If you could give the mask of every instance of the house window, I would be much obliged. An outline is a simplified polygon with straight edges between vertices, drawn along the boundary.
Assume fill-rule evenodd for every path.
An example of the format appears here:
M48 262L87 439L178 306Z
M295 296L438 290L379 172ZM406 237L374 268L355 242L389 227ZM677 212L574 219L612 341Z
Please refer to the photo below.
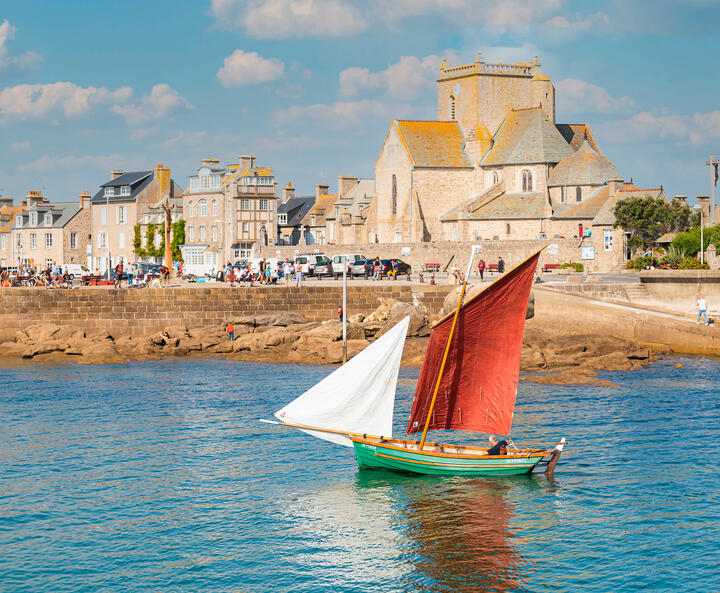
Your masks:
M5 250L7 247L7 239L5 234L1 235L0 236L0 249Z
M201 199L198 203L198 216L202 217L206 217L208 214L207 200L205 199Z
M207 189L209 185L209 176L205 175L201 175L200 178L200 185L202 189Z
M493 171L492 174L492 185L494 185L499 182L497 181L499 180L498 173L497 171Z
M396 176L397 175L393 174L392 179L392 213L395 214L397 213L397 181Z
M247 222L243 222L242 225L242 231L245 232L249 232L249 223Z
M50 233L46 233L45 236L45 244L46 248L48 248L52 247L52 234Z
M128 196L131 194L131 190L130 186L121 186L120 193L121 196Z
M22 239L22 235L17 235L17 244L18 248L22 248L23 244Z
M52 214L50 213L46 213L44 216L44 225L47 226L52 226Z
M613 235L613 231L610 229L605 229L603 232L603 243L605 251L612 251Z
M205 242L206 236L205 230L206 230L204 225L199 226L199 239L200 243Z
M104 190L104 196L107 197L114 196L114 188L112 187L106 187Z
M51 268L53 264L53 260L50 258L49 258L45 260L45 267L47 268Z
M260 202L259 209L262 211L267 211L268 209L268 200L266 199L260 199L259 204Z
M124 233L119 233L118 238L118 245L119 249L124 249L125 247L125 237Z
M217 200L213 200L212 203L212 215L213 217L217 217L218 215L218 207Z
M29 225L32 226L37 226L38 216L37 212L31 212L29 218Z
M190 188L193 190L199 189L199 180L197 176L191 176L190 179Z
M279 213L278 216L278 224L287 224L287 214L285 213Z
M220 176L218 175L212 175L210 180L211 182L211 187L216 188L220 186Z
M75 233L71 233L70 236L70 248L73 249L77 249L77 234Z
M7 262L6 258L2 258L1 260L0 258L0 267L4 267L3 268L7 267Z
M194 206L193 201L189 201L188 206L188 217L193 217L194 215Z
M123 224L127 222L126 212L127 212L126 206L117 206L116 215L116 220L118 224Z
M335 237L335 227L334 223L330 223L329 226L329 239L332 241L334 241Z
M35 233L31 233L30 236L30 247L31 249L35 249L37 246L36 235Z
M450 119L455 121L456 117L456 101L454 96L450 94Z
M187 237L189 242L192 243L194 240L194 228L191 226L187 228Z
M106 225L107 212L106 211L106 206L102 206L100 209L100 221L101 225Z
M509 223L506 223L506 235L510 235L511 233L511 228Z
M532 175L531 171L527 170L522 170L522 192L533 192L533 182Z
M582 191L581 187L578 186L576 189L576 202L581 202L582 200Z
M316 215L311 215L311 226L316 226Z
M242 198L241 201L241 210L245 211L249 211L250 209L250 202L249 198Z
M247 258L251 257L252 253L252 243L240 243L238 249L235 249L235 258Z
M107 246L107 237L106 233L101 233L98 238L99 240L99 247L104 248L108 247Z
M563 185L563 187L561 187L561 202L564 203L566 202L566 189Z
M218 230L217 226L213 225L211 228L212 241L215 242L218 240Z

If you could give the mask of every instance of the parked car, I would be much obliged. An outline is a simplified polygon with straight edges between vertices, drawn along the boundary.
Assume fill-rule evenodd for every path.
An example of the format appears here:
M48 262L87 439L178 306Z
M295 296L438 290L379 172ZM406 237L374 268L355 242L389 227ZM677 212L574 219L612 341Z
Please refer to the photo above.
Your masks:
M304 275L309 276L314 275L314 269L317 263L324 262L324 261L331 262L328 258L322 254L301 254L295 257L295 268L301 270Z
M368 277L368 273L367 270L372 266L373 260L369 260L368 259L356 261L351 267L351 276L363 276Z
M393 270L393 261L397 262L397 275L405 275L409 280L411 273L411 266L403 261L398 259L380 259L380 279L387 277L389 272ZM374 260L366 260L364 267L366 280L374 275Z
M318 261L315 265L313 271L313 275L319 279L325 276L333 276L333 264L329 258L318 260Z
M352 276L352 267L356 262L363 261L367 258L363 255L359 254L346 254L342 255L337 255L332 258L332 269L333 275L336 279L343 275L343 261L345 258L348 273Z

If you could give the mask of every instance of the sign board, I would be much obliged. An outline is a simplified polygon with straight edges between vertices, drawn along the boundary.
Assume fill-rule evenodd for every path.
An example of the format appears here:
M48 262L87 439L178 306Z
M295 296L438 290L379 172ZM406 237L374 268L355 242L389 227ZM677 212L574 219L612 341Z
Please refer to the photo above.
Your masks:
M593 260L595 255L595 251L594 246L590 245L588 246L583 246L581 249L581 258L584 260Z
M558 253L558 244L552 243L550 243L547 248L547 253L550 255L557 255Z
M411 253L411 248L409 247L402 247L401 250L401 256L409 257Z

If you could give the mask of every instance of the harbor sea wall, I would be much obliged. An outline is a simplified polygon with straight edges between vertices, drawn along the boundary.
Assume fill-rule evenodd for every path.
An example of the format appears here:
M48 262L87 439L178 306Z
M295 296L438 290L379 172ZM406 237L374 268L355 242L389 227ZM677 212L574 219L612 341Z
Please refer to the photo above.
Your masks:
M88 330L120 330L129 334L136 327L140 335L174 325L193 327L219 324L230 318L248 314L290 312L301 313L310 321L322 321L336 318L338 308L342 302L342 286L329 286L228 288L114 289L91 288L72 290L53 290L29 288L0 289L0 328L21 328L40 323L79 327ZM413 285L399 281L369 286L348 286L348 315L359 313L368 314L377 308L380 298L423 303L430 314L438 314L451 287L447 286Z
M682 309L691 313L697 311L697 301L700 294L704 295L708 301L708 306L711 311L720 310L720 270L656 270L640 272L640 280L647 290L648 294L657 302L664 303L676 309Z

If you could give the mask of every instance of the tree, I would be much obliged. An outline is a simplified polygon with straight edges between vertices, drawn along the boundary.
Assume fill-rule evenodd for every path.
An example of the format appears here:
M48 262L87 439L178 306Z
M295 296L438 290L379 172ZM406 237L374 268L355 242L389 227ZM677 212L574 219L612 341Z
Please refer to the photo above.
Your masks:
M699 225L685 232L679 234L673 239L672 246L682 251L691 256L696 256L700 250L700 238L701 234ZM703 232L704 251L708 248L710 243L713 243L717 249L720 249L720 224L710 227L706 227Z
M631 233L627 246L646 248L663 235L667 233L684 231L692 227L695 217L693 211L685 204L677 200L670 202L660 197L654 198L649 195L620 199L615 205L613 213L615 217L614 228L621 228Z
M171 241L171 246L173 259L177 261L182 260L182 253L180 248L185 242L185 220L180 220L172 223L171 234L172 234Z

